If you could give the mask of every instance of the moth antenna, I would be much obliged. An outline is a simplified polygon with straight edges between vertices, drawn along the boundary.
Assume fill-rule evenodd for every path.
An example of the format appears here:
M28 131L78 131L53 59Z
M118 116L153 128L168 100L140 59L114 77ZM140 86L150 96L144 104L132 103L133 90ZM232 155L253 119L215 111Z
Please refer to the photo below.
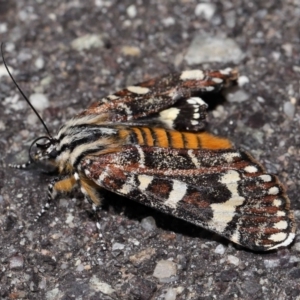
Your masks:
M52 136L45 123L39 114L34 107L30 102L29 100L23 92L15 80L12 75L8 68L8 67L4 58L4 50L3 52L4 43L1 43L1 54L4 65L11 79L23 97L24 99L34 112L41 122L50 138L50 140L53 140Z

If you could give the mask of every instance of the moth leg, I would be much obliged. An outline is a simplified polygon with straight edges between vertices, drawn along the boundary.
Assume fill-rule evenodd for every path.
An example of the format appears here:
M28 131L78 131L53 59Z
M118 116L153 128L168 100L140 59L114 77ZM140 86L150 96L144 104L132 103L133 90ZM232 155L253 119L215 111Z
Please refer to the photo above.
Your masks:
M77 181L76 178L76 174L78 173L75 173L75 174L69 177L62 179L57 178L51 181L51 182L48 186L48 195L46 204L42 207L41 211L39 212L34 220L35 221L37 221L45 212L45 211L49 209L51 201L55 199L58 194L71 192L74 187L75 186Z
M97 210L101 205L101 199L99 193L99 186L97 185L91 180L85 177L81 178L80 178L79 182L81 187L81 190L84 195L88 201L95 209L93 207L93 210Z
M18 169L27 169L32 163L32 161L30 160L25 163L21 164L9 164L7 165L11 168Z
M103 238L103 233L102 235L101 229L100 218L98 212L100 210L101 206L101 197L99 193L99 191L100 187L93 181L85 177L84 177L80 179L80 181L81 191L84 195L87 200L92 206L92 212L96 219L96 223L98 234L100 241L101 250L106 251L107 247L106 242Z

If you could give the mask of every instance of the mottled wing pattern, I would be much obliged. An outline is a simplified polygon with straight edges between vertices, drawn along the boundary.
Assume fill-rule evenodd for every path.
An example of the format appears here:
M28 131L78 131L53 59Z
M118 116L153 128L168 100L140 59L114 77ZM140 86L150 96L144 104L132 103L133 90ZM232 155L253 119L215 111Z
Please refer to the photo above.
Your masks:
M83 173L101 187L134 200L213 231L225 237L234 242L255 250L270 250L282 246L288 245L294 237L295 225L292 214L289 210L290 202L282 186L274 175L267 174L263 168L247 153L233 149L213 151L200 149L175 149L133 145L122 147L119 152L84 159L80 166Z
M236 81L238 75L236 70L228 69L218 71L207 71L197 70L185 71L181 73L174 73L146 81L126 88L104 98L100 101L93 104L86 110L76 117L81 118L85 116L97 116L106 114L105 123L114 123L126 122L127 125L138 124L133 121L141 122L146 121L148 125L154 122L165 125L169 129L197 131L203 128L206 115L207 104L201 99L201 95L210 92L217 92ZM151 120L144 120L151 116Z

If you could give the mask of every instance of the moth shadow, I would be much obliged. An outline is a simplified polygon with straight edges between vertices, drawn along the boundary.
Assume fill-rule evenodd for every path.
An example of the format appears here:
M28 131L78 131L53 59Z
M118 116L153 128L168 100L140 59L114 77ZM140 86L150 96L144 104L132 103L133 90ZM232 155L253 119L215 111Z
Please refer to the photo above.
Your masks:
M140 221L145 218L151 216L155 219L156 224L157 228L159 228L165 231L176 232L174 233L193 238L197 238L202 239L208 241L214 241L222 244L226 246L228 245L229 241L213 232L210 231L178 218L171 215L166 214L155 209L141 204L130 199L120 196L106 190L103 195L104 195L104 199L102 209L107 211L112 209L117 214L122 214L128 218L131 219Z
M247 252L256 255L271 255L277 252L277 250L265 251L249 249L237 244L231 242L227 239L211 231L178 218L171 215L166 214L155 209L141 204L132 200L105 190L103 193L104 199L102 209L108 211L112 211L116 214L122 214L128 219L141 221L143 219L150 216L154 218L157 228L161 229L167 232L173 232L180 235L191 238L197 238L205 242L215 242L224 245L227 249L229 245L239 251Z

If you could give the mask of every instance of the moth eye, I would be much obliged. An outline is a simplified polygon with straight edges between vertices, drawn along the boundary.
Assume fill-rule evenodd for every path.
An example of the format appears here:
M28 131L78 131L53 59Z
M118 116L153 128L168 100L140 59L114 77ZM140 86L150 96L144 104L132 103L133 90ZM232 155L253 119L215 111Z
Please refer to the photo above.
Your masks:
M55 149L53 149L49 154L49 158L56 158L58 155L58 151Z

